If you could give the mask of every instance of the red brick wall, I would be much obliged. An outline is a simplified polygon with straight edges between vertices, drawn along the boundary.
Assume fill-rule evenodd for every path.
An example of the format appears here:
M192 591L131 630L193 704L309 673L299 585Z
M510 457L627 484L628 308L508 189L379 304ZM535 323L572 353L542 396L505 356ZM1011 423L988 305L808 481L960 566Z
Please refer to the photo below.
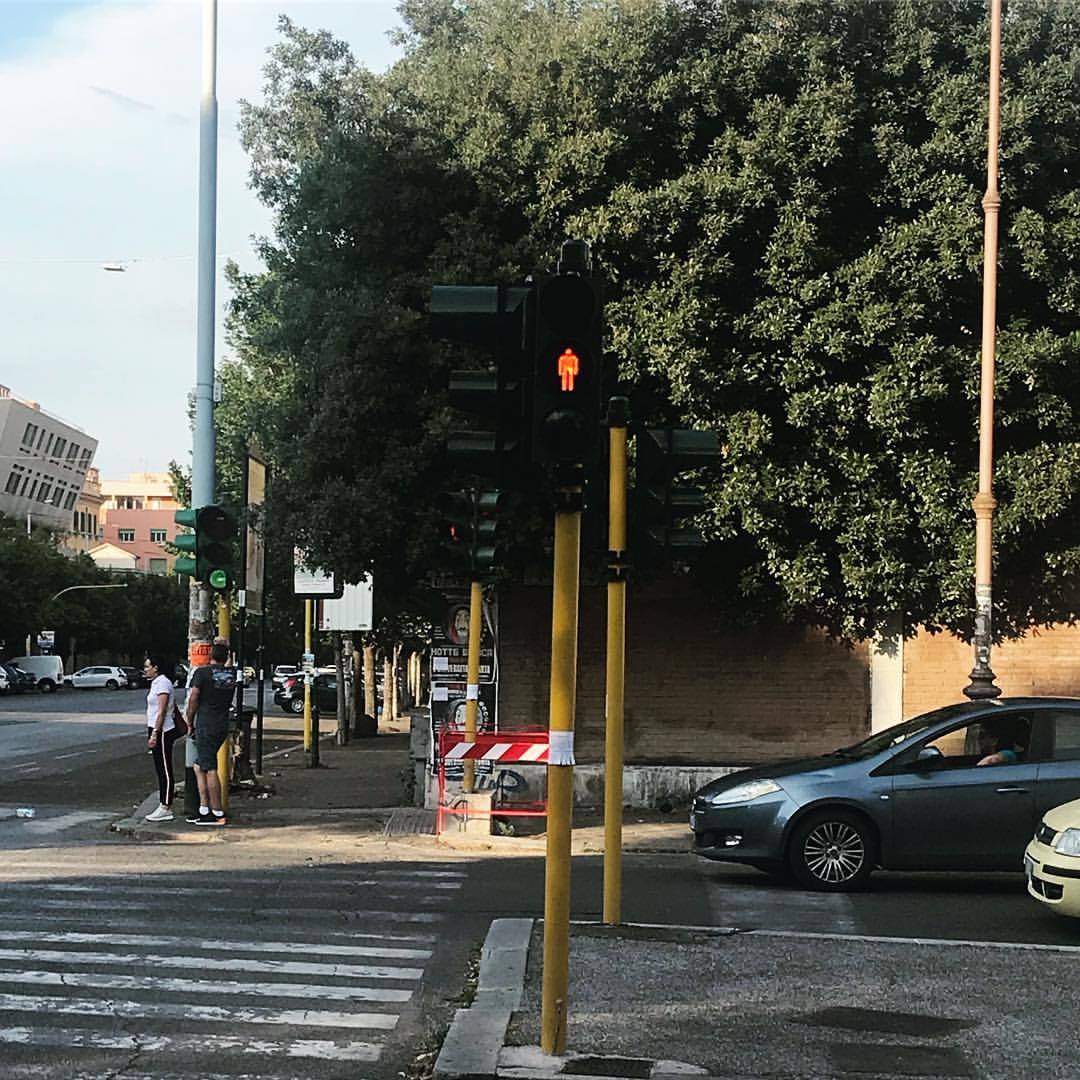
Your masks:
M1007 696L1049 695L1080 696L1080 626L1060 626L1049 629L1032 630L1023 639L994 646L991 656L991 666L997 677L996 682ZM903 713L905 718L965 699L962 693L973 665L973 651L970 644L944 633L933 635L924 631L904 645Z
M857 740L869 731L868 653L865 646L848 649L811 630L799 628L741 629L720 621L707 599L675 582L629 590L626 707L626 764L745 764L826 750ZM506 730L547 729L550 641L550 588L517 586L500 589L500 724ZM577 707L576 755L581 763L598 762L603 757L606 588L601 585L582 589Z

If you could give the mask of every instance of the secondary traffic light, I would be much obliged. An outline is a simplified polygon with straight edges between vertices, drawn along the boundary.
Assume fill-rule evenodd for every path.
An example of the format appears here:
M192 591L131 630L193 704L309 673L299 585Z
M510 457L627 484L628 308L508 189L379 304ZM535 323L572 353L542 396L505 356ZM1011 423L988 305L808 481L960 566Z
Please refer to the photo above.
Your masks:
M679 526L679 519L698 514L706 508L705 494L699 486L674 483L678 475L707 466L720 456L719 443L715 432L664 428L643 430L637 435L635 468L636 478L634 497L636 525L670 557L698 549L705 545L705 538L697 527Z
M548 467L594 463L600 458L603 387L603 356L602 352L603 300L600 280L591 274L591 257L587 242L571 240L563 244L556 274L537 277L534 291L532 409L532 455L535 462Z
M491 354L491 361L481 368L452 371L449 381L450 404L459 411L476 417L479 425L474 429L450 432L447 441L448 460L464 472L480 476L493 476L508 484L517 481L522 460L525 406L522 381L527 302L532 290L530 286L437 286L432 287L431 328L440 337Z
M174 562L175 573L190 575L219 592L227 592L233 581L236 556L235 547L237 524L235 516L221 506L212 505L198 509L182 509L173 513L176 524L192 528L194 532L178 534L172 543L178 550L192 554L179 557Z
M508 493L497 490L474 490L443 493L439 501L446 531L443 546L455 568L467 571L475 578L488 574L502 561L504 528L502 518L508 503Z

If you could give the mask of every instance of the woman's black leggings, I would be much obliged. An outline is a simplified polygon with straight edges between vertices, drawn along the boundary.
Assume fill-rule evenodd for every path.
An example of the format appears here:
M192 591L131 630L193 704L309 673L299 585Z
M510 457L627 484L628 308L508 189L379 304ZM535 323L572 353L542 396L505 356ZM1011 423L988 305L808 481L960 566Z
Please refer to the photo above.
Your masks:
M174 798L174 776L172 758L173 746L177 738L175 729L162 732L152 750L152 755L158 778L160 801L162 805L171 806Z

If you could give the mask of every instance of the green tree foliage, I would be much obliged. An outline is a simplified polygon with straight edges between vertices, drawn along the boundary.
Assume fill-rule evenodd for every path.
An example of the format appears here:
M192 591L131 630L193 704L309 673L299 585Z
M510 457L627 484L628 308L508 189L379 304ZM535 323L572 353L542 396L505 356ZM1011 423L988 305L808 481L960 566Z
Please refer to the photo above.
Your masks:
M874 632L898 609L908 630L919 624L965 630L971 603L985 154L988 24L982 6L963 0L583 0L538 5L515 0L405 0L404 58L382 77L359 68L345 44L285 22L267 70L264 102L246 108L242 128L257 193L275 213L275 234L264 243L265 274L234 277L233 332L244 374L261 404L250 420L277 462L282 524L327 564L407 582L425 565L429 498L440 482L446 358L427 341L422 314L432 281L521 280L571 234L589 239L611 279L610 350L639 417L713 427L722 433L723 460L707 478L711 548L696 571L732 612L776 612L858 638ZM1004 32L995 576L999 630L1075 616L1080 560L1080 187L1080 23L1073 5L1030 0L1009 6Z
M26 636L51 628L56 634L54 651L66 659L74 646L80 656L103 651L115 659L136 662L150 649L167 656L178 657L186 653L187 589L177 578L154 575L114 574L101 570L85 555L74 557L62 553L54 533L39 528L28 536L21 522L0 515L0 636L4 656L22 655ZM115 585L123 588L64 590L89 585Z

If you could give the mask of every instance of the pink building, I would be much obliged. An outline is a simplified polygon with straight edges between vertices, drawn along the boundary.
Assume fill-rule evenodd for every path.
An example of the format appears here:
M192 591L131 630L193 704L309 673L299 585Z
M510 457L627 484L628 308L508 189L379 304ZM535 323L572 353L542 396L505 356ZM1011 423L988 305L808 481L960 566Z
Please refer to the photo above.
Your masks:
M135 572L169 573L175 559L163 547L175 538L178 528L174 521L174 511L181 507L173 495L167 474L155 473L130 474L127 481L102 481L101 487L104 500L101 517L104 539L98 553L102 560L118 567L116 548L133 557Z

